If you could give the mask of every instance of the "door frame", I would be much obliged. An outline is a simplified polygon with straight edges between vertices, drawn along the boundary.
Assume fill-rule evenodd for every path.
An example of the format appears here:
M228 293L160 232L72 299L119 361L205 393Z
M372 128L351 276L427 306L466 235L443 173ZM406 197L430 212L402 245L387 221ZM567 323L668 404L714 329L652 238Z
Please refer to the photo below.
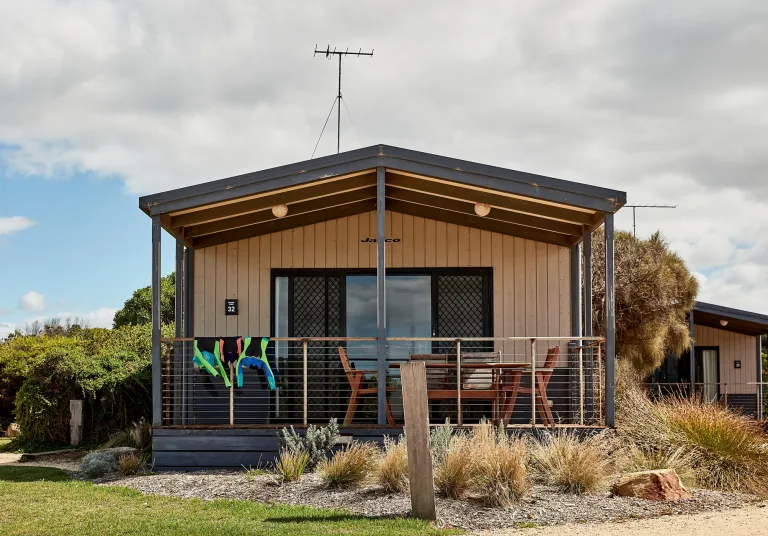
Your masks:
M294 336L292 323L293 303L291 299L293 288L292 276L335 276L340 277L340 311L343 336L347 335L346 316L346 275L376 275L376 268L272 268L270 275L270 336L274 336L275 330L275 319L276 277L288 277L288 323L289 336ZM489 338L494 334L493 267L445 267L439 268L419 267L417 268L386 268L386 275L431 275L431 317L432 331L434 335L437 325L437 287L436 280L437 276L470 276L483 275L483 293L488 305L483 312L484 317L483 322Z
M717 355L717 364L716 393L718 401L721 395L720 387L721 373L720 346L697 346L695 348L694 360L695 370L698 371L698 364L701 363L702 377L704 368L703 359L703 351L715 351ZM700 380L703 382L703 376ZM699 383L697 380L694 384ZM699 380L698 376L696 379Z

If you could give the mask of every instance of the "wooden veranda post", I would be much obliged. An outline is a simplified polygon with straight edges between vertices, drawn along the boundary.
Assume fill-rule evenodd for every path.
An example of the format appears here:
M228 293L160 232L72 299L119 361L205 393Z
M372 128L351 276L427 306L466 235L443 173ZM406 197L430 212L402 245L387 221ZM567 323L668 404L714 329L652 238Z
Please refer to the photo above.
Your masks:
M615 427L615 339L616 335L615 316L615 301L614 252L614 213L605 213L605 230L604 234L605 244L605 316L606 320L605 377L605 386L606 426Z
M418 519L436 520L435 500L432 469L432 458L429 443L429 431L426 371L425 363L417 361L402 364L400 368L401 376L406 437L411 500L412 504L412 515Z
M377 385L378 389L377 396L377 424L382 425L387 424L386 416L387 390L386 392L387 370L386 307L386 278L385 247L386 230L385 207L385 168L380 166L377 169L377 195L376 202L377 224L377 336Z

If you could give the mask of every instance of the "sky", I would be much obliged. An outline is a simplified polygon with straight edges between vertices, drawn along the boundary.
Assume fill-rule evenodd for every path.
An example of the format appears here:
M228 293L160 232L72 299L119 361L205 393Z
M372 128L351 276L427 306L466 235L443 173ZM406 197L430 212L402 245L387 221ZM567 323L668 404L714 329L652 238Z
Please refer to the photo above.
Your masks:
M116 309L138 288L150 282L150 219L138 210L138 196L307 159L311 155L336 93L337 64L312 54L315 45L374 51L374 56L345 60L343 84L342 150L383 143L627 191L630 204L673 204L677 209L637 209L637 233L644 237L659 229L701 280L700 300L768 314L768 218L764 203L768 188L768 74L763 57L768 47L768 2L757 0L668 2L625 0L483 2L425 1L420 2L90 1L24 0L0 5L0 336L39 318L81 317L92 326L109 326ZM316 155L335 152L335 118L331 118ZM173 244L164 240L163 273L173 270ZM623 209L616 216L617 227L631 230L632 210Z

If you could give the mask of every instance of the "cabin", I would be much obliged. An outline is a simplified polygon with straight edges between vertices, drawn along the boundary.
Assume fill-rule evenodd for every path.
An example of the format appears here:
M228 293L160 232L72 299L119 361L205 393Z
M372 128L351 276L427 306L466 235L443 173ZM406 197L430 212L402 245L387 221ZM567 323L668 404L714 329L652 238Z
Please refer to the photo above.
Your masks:
M155 468L245 467L269 461L278 452L277 431L289 425L299 431L337 419L344 438L375 440L402 433L403 411L398 365L414 359L425 362L431 423L468 427L487 417L512 429L559 428L597 428L614 426L615 321L613 295L613 255L614 215L627 201L624 192L384 145L374 146L142 197L139 206L152 220L152 290L153 452ZM174 338L161 338L159 322L161 239L163 229L176 242L176 322ZM606 333L592 334L592 232L603 225L605 245Z
M650 378L651 390L656 393L688 394L692 392L705 400L721 402L732 408L762 419L764 410L764 396L762 384L762 337L768 333L768 316L756 313L698 301L689 315L690 334L693 342L689 351L680 356L668 356L663 364Z

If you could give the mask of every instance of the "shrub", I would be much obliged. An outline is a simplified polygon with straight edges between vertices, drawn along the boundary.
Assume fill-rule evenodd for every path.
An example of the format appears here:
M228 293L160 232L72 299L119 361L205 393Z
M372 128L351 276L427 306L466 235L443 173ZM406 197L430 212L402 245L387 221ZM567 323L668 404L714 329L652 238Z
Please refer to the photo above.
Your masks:
M147 460L147 456L139 453L133 453L120 456L118 460L119 470L122 474L127 476L136 474L144 468Z
M345 488L358 487L376 470L379 451L373 444L353 442L342 450L336 452L330 460L323 460L317 468L322 482L327 486L333 488Z
M123 430L122 431L118 431L112 434L107 441L100 446L100 448L130 447L134 446L134 443L132 439L129 431Z
M407 447L404 441L397 442L385 436L384 443L385 452L379 463L376 475L379 485L387 491L401 492L406 490L409 484L408 473Z
M114 455L102 452L94 452L85 456L80 463L80 471L86 478L99 478L112 471L118 468Z
M295 452L287 450L281 450L278 460L275 464L274 471L278 481L281 483L286 482L291 482L299 480L307 467L309 462L309 454L303 451L299 452Z
M594 436L581 440L573 435L562 432L546 435L541 442L537 442L533 448L532 457L533 464L540 478L547 484L557 487L560 491L579 494L594 491L603 485L610 473L611 464L604 447L599 436Z
M453 432L453 430L447 418L445 424L433 428L430 433L430 446L433 462L436 466L442 464L449 448Z
M308 469L314 469L318 464L326 459L328 453L338 441L340 437L336 418L332 418L327 426L323 427L317 427L312 424L309 425L303 437L298 434L291 425L290 429L283 428L278 439L281 445L281 449L294 453L306 452L309 458Z
M487 423L482 423L475 429L472 439L472 449L475 460L474 469L476 475L474 479L475 492L490 506L499 507L508 506L525 495L530 489L525 462L527 457L527 451L526 444L521 440L512 440L508 438L504 430L495 427Z
M476 472L475 468L476 460L472 447L472 442L470 438L463 434L452 436L447 450L440 463L436 465L434 476L435 485L440 493L448 498L459 499L466 497L475 485Z
M725 490L744 490L763 496L768 496L768 446L759 423L746 416L738 414L716 404L681 398L675 398L663 404L669 424L674 433L673 444L681 446L689 452L694 459L699 482L708 487Z
M646 451L658 450L668 456L678 450L690 460L697 477L698 484L713 489L746 491L762 496L768 496L768 448L760 424L750 418L714 403L680 397L673 397L654 403L640 389L629 389L621 395L617 405L617 418L619 435Z

